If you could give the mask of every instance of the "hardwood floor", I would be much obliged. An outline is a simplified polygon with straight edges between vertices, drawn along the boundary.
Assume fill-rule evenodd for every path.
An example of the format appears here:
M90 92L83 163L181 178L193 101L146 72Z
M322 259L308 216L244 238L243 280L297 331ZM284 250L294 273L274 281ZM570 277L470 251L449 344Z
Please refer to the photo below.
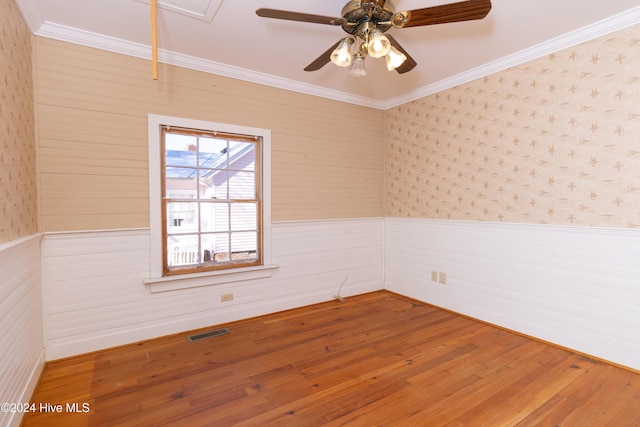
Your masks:
M225 325L232 333L194 342L187 341L194 331L49 363L32 398L34 404L63 404L61 413L29 413L23 420L23 426L255 426L575 426L640 426L640 375L386 292L378 292L345 299L343 305L335 301ZM67 412L66 403L77 403L80 412Z

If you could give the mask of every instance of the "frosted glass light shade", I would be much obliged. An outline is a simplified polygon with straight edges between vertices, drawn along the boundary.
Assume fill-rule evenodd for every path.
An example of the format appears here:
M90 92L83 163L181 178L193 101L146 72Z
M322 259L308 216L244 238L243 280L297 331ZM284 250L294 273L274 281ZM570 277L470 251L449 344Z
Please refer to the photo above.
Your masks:
M377 29L372 31L367 45L368 54L372 57L377 58L383 57L388 54L391 49L391 45L389 40Z
M356 53L355 58L354 56L353 62L349 71L350 75L357 77L366 76L366 70L364 64L365 56L360 53Z
M408 59L405 55L394 47L392 46L389 52L385 57L388 71L392 71L404 63Z

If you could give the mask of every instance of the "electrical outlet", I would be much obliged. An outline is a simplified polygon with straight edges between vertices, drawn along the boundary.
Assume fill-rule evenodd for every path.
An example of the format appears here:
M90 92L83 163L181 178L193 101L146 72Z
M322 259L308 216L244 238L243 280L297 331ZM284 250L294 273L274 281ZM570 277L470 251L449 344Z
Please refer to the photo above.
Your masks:
M446 280L447 280L445 272L441 272L440 271L438 280L440 284L446 284Z
M435 282L439 281L438 280L438 272L436 271L432 271L431 274L431 280Z
M231 301L234 299L234 295L231 293L229 294L222 294L220 298L220 301L223 302Z

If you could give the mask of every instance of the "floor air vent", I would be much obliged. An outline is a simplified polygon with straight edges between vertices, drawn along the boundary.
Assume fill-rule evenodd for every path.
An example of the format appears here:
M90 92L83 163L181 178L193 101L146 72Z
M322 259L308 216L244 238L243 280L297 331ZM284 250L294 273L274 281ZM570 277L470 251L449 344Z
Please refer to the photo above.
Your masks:
M191 336L187 339L192 342L193 342L205 339L228 334L231 332L226 328L221 328L214 330L205 332Z

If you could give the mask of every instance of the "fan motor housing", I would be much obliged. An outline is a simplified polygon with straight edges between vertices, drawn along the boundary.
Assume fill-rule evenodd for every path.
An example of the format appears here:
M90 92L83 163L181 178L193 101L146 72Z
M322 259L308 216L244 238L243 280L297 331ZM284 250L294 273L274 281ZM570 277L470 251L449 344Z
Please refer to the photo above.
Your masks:
M382 32L387 31L391 26L391 21L394 15L394 6L392 2L388 0L351 0L346 4L342 10L342 16L345 21L342 25L343 30L350 34L355 35L358 31L360 24L364 22L371 22L375 23L377 28Z

